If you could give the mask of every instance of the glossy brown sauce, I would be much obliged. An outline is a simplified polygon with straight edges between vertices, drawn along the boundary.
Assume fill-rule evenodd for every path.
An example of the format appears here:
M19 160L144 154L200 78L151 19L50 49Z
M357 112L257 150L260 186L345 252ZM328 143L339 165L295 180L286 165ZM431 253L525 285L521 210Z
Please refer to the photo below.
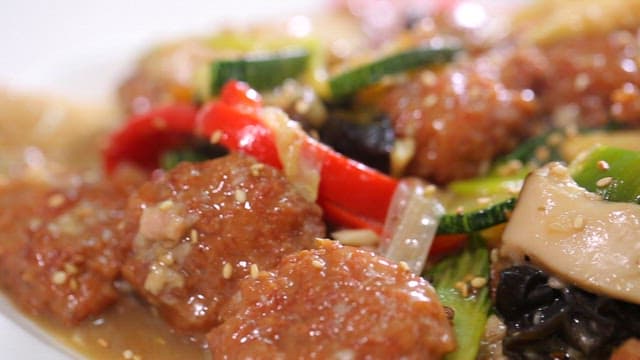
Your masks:
M176 333L149 307L132 295L127 295L100 316L92 319L87 320L76 326L70 327L42 317L33 317L32 320L65 347L82 356L92 359L148 359L161 360L184 359L211 359L210 354L206 348L203 334L190 336Z
M88 106L73 104L62 99L21 94L0 89L0 180L32 173L32 167L41 167L47 171L99 171L100 145L103 138L119 121L118 111L108 105ZM210 355L205 348L204 334L192 336L176 333L148 306L133 295L124 295L118 302L98 317L87 320L76 326L70 327L45 317L24 315L64 348L70 350L73 354L92 359L209 359ZM16 306L15 312L22 312Z

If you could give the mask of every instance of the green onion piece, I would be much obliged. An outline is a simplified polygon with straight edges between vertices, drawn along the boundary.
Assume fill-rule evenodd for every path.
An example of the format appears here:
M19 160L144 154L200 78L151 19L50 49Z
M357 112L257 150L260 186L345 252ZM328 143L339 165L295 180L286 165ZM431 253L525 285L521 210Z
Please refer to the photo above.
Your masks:
M589 152L579 156L570 166L570 171L575 181L581 186L592 192L598 193L606 200L620 202L629 202L640 203L640 152L607 146L599 146Z
M457 349L446 356L446 360L471 360L476 358L480 342L483 336L490 309L489 286L489 251L480 236L473 234L466 248L460 253L443 259L427 272L427 277L431 279L443 305L452 308L455 312L453 321L457 344Z

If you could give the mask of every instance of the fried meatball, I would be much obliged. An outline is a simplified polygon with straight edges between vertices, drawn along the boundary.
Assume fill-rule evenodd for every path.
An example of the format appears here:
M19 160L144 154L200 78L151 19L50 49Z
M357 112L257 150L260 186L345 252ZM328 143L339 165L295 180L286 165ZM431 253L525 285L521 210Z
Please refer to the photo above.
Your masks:
M500 48L474 58L455 63L436 73L427 69L392 87L382 99L381 108L391 116L398 137L414 138L416 145L415 154L407 169L408 174L417 175L438 183L479 175L496 156L512 150L517 143L537 130L552 125L590 127L605 125L612 117L632 125L640 123L637 89L640 83L637 58L639 37L626 30L597 36L570 38L546 46L519 45Z
M258 163L251 158L236 153L228 156L197 164L183 163L142 186L130 200L128 218L135 223L137 230L133 235L133 251L123 270L124 276L143 297L156 307L170 324L181 330L207 330L218 323L220 308L236 289L237 281L248 274L275 266L283 255L312 246L312 239L326 234L320 208L302 197L277 169Z
M125 230L124 215L132 179L128 178L105 180L98 183L77 182L67 187L15 182L0 191L0 203L4 209L0 218L0 228L3 234L0 244L0 282L14 301L31 314L51 315L66 324L75 324L91 315L99 313L119 297L112 282L118 277L128 246L120 232Z
M361 359L368 358L391 359L436 359L455 348L452 328L434 290L427 281L405 269L371 252L341 245L331 240L320 240L316 249L302 251L285 257L273 271L260 273L242 280L239 289L224 313L225 322L207 335L214 358L298 359L303 358L332 359Z
M539 47L521 47L516 49L513 56L503 65L502 78L505 83L515 86L532 89L539 99L541 112L552 116L557 126L576 125L588 127L603 126L612 118L632 123L640 121L640 111L632 106L622 109L629 98L625 93L634 94L634 87L640 86L640 73L637 55L640 50L640 36L629 31L620 31L594 36L570 38L552 44Z
M440 184L457 179L472 177L482 173L496 156L509 151L531 131L528 120L537 111L532 92L508 88L498 79L503 54L497 53L450 66L438 72L426 70L413 75L407 80L391 88L382 98L382 110L390 114L397 137L414 138L416 147L414 155L406 170L407 174L419 176Z

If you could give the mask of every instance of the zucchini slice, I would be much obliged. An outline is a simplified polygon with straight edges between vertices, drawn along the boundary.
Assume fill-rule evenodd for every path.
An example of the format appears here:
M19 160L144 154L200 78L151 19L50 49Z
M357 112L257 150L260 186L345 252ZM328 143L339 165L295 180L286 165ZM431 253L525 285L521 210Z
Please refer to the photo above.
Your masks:
M440 218L437 234L446 234L469 233L475 232L503 223L507 221L512 210L513 210L517 201L514 197L509 199L482 209L460 214L447 214Z
M205 98L218 93L219 91L226 82L233 79L248 82L254 89L261 90L272 88L280 84L286 79L298 77L306 70L310 57L310 53L306 49L300 48L292 48L294 49L283 50L271 53L249 55L235 59L222 59L214 61L209 65L200 81L203 83L203 91Z
M360 66L346 70L334 76L329 79L329 86L331 94L334 99L339 99L346 98L362 88L375 83L382 79L385 75L389 75L406 71L433 64L445 63L451 61L459 48L450 47L436 48L429 46L423 46L399 52Z

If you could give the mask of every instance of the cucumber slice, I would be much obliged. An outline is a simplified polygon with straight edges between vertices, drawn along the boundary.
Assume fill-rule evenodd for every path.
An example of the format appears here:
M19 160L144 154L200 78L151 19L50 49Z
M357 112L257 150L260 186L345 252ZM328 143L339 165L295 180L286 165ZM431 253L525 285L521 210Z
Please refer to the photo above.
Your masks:
M437 234L446 234L469 233L475 232L500 224L507 222L511 212L514 208L516 203L516 198L511 198L507 200L482 209L460 214L447 214L440 218Z
M217 94L224 84L228 81L233 79L248 82L254 89L261 90L272 88L282 83L285 79L298 77L305 71L310 58L310 53L306 49L296 48L295 49L283 50L271 53L250 55L236 59L223 59L217 60L211 63L200 81L204 82L204 92L205 98Z
M455 54L460 49L451 47L441 48L435 48L428 46L423 46L399 52L382 58L372 62L342 72L334 76L329 79L329 86L331 94L334 99L339 99L346 98L362 88L375 83L382 79L386 75L402 72L428 65L448 62L452 60Z
M453 322L457 345L457 349L444 358L448 360L471 360L476 358L480 342L484 332L489 313L490 305L488 284L489 274L489 252L484 242L479 236L474 234L465 248L461 253L443 259L427 272L427 277L431 279L443 305L452 308L454 312Z

